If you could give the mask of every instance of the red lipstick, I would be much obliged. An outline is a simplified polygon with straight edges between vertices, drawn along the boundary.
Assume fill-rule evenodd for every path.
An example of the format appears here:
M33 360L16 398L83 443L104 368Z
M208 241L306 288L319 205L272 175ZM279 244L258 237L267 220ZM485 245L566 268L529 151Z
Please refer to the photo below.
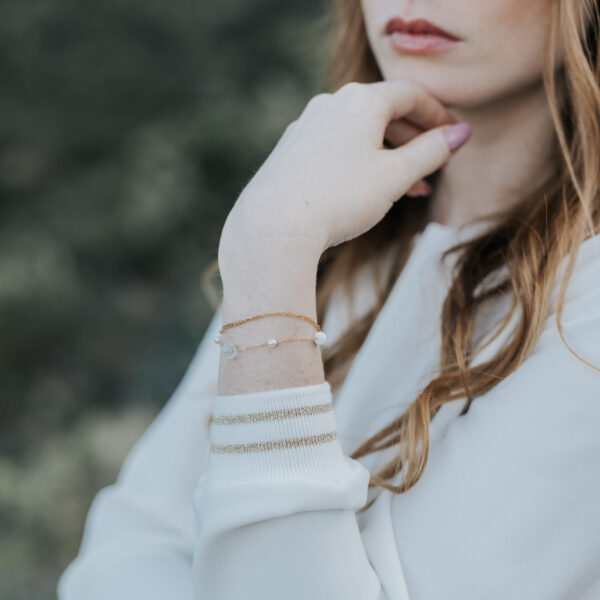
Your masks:
M425 54L448 48L456 44L461 39L451 33L424 19L418 19L410 21L406 21L398 17L394 17L389 20L385 27L384 33L390 36L390 41L392 46L399 51L417 54Z

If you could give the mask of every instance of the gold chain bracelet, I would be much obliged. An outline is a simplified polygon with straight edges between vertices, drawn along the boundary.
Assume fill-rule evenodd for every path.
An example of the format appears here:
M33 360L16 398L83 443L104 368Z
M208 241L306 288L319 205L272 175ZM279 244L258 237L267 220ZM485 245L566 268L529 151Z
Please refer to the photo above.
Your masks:
M235 357L239 352L253 348L266 347L274 348L281 343L292 341L312 341L317 345L323 345L328 338L316 321L306 315L298 313L281 311L282 312L275 312L263 313L224 325L213 341L221 346L221 352L225 357L230 359ZM255 319L270 315L291 316L302 318L315 326L317 330L314 336L306 336L292 337L279 340L270 337L266 342L241 348L232 343L223 343L222 332L227 329Z
M226 329L236 326L249 321L267 316L274 315L289 316L293 316L301 318L309 322L319 331L321 330L319 324L314 320L308 316L303 314L293 312L285 311L279 311L277 312L271 312L263 313L256 315L243 319L229 323L225 325L221 328L220 333L221 333Z

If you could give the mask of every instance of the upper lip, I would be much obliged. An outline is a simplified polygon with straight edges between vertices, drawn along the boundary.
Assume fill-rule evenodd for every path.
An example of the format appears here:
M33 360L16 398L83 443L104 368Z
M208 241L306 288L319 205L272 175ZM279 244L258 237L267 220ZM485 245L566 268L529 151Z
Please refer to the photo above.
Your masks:
M390 34L396 31L400 32L416 34L430 34L442 36L455 40L459 40L460 39L449 32L424 19L417 19L410 21L406 21L399 17L392 17L387 23L385 29L385 35Z

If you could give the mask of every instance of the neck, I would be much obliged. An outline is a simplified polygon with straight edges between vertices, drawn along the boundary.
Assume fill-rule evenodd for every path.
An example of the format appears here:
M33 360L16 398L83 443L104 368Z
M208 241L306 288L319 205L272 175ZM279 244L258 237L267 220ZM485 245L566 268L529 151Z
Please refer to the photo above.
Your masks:
M545 92L541 83L496 102L473 108L449 108L450 113L458 120L469 122L473 128L472 137L457 152L440 172L430 199L427 219L451 227L457 227L518 201L520 196L533 189L550 174L553 167L552 153L556 145L554 128Z

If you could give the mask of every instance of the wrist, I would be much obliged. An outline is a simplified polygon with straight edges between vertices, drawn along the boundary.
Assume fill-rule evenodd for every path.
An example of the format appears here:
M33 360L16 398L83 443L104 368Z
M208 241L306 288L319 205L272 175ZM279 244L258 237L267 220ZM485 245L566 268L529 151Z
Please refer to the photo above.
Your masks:
M224 240L220 245L218 258L220 275L223 287L223 323L259 313L274 311L294 311L303 313L316 319L316 276L320 254L303 248L289 238L278 236L271 237L258 235L252 239L238 238L233 242Z
M326 247L326 242L318 231L307 231L294 222L286 223L284 219L257 218L256 211L249 213L248 200L240 198L228 216L223 227L219 243L218 256L220 269L236 268L245 262L255 262L252 257L256 253L262 258L266 254L272 255L272 262L276 260L288 267L298 263L306 264L316 269L320 258Z
M268 273L272 273L276 277L281 274L287 279L297 277L315 276L320 258L324 248L319 237L308 237L296 232L276 231L237 225L235 220L229 216L223 228L218 246L218 261L221 277L238 279L240 275L257 276L268 279Z
M294 236L275 234L272 230L265 234L250 227L248 221L240 228L229 218L221 236L218 256L219 268L223 287L222 310L222 324L228 323L263 313L278 311L295 312L309 316L316 321L316 276L321 250L311 243L307 246ZM301 386L324 381L322 358L319 347L312 342L304 341L284 343L275 348L261 347L242 352L232 360L221 360L219 372L219 395L262 390ZM263 318L251 320L238 327L223 331L223 340L241 347L262 343L271 338L279 340L294 337L314 336L314 327L304 319L270 315Z

